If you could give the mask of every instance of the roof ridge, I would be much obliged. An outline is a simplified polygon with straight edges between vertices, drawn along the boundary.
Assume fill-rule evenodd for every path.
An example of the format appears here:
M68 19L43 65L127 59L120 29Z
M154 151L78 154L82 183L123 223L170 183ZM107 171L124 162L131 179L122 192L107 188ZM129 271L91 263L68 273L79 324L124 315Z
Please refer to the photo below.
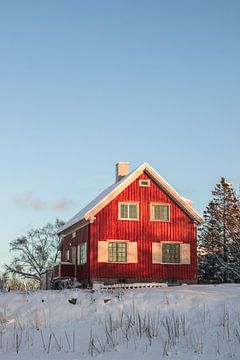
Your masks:
M105 189L95 198L91 201L84 207L63 226L59 230L59 234L68 228L74 225L82 220L88 221L94 219L94 216L104 207L129 185L145 170L149 173L149 174L168 195L192 218L198 223L202 223L203 221L201 217L185 200L176 190L153 169L151 165L146 162L144 162L123 178L118 182L116 182L109 186Z

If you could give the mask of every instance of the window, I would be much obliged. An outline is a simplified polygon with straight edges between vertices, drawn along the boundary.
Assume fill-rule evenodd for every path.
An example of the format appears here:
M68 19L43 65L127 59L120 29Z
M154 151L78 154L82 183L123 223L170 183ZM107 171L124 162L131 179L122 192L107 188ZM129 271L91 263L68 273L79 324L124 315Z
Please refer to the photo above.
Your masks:
M76 236L76 231L72 233L72 238L75 238Z
M69 261L69 257L70 259L69 254L69 250L66 250L65 256L65 260L68 261Z
M119 203L119 214L118 218L121 219L134 220L138 220L138 203L133 203L129 202L131 203Z
M79 245L78 246L78 265L87 263L87 245L85 241L84 243L83 243Z
M151 220L156 221L169 221L170 219L170 205L166 204L151 204L150 206L151 216Z
M169 244L163 243L162 246L162 262L165 263L173 263L177 264L180 263L180 244Z
M72 247L71 252L72 257L71 261L74 265L76 262L76 247L74 247L76 246Z
M150 187L150 180L139 180L139 186L144 187Z
M191 244L189 243L183 243L179 241L173 242L168 241L165 241L161 242L152 242L152 263L155 264L163 264L161 263L170 264L183 264L187 265L191 264Z
M108 261L111 262L127 262L127 243L125 242L109 242L108 245Z

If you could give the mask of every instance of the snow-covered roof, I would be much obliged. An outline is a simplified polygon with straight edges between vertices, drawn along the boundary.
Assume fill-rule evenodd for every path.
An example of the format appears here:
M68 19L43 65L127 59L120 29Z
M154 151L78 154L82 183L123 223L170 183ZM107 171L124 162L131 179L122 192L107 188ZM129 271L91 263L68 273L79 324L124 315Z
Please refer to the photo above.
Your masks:
M83 220L89 221L93 220L95 215L129 185L138 177L140 176L142 172L146 171L151 178L156 181L159 186L190 216L193 220L200 224L204 221L199 214L191 207L189 199L185 199L181 196L159 175L149 164L145 162L133 171L126 176L120 181L111 185L102 192L93 200L88 204L73 217L63 226L62 226L58 232L60 234L65 230Z
M60 228L59 233L72 226L85 218L85 214L92 210L95 206L101 202L106 196L117 188L124 179L123 178L120 182L112 184L103 191L94 199L83 208L74 216L64 225ZM130 175L131 174L127 175L130 176Z

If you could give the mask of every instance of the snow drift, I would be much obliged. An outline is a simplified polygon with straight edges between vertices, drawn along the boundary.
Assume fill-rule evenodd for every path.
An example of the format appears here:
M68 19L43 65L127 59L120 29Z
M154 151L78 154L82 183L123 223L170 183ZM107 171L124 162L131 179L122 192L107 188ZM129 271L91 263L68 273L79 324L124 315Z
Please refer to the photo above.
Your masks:
M0 357L5 360L16 359L68 359L89 359L93 357L113 359L137 359L141 358L186 360L191 359L240 359L240 285L229 285L205 286L200 285L150 289L104 291L76 290L52 291L39 291L27 293L0 293Z

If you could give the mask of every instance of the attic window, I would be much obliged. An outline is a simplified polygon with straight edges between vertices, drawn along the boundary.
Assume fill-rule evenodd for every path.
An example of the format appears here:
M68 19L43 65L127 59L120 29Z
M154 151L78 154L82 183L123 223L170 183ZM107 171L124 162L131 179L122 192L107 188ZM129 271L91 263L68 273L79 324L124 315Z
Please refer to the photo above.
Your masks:
M139 180L139 186L142 187L150 187L150 180Z
M76 236L76 231L72 233L72 238L75 238Z

